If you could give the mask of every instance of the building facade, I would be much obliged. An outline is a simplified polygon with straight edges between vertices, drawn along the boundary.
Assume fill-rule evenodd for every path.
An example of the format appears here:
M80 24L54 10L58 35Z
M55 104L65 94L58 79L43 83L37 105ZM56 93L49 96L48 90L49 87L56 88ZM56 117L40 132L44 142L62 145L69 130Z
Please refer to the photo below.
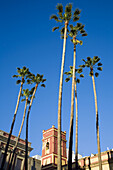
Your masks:
M20 138L17 146L17 148L16 153L14 159L12 170L24 170L25 154L25 140L21 139ZM1 168L2 158L3 160L3 155L5 151L5 148L7 143L8 135L9 135L8 133L1 130L0 131L0 166ZM4 170L7 170L9 165L9 160L11 153L12 155L13 148L16 142L17 137L13 135L11 137L10 144L8 149L6 162L4 166ZM29 157L28 162L28 170L41 170L41 160L38 160L34 158ZM30 154L30 153L33 149L30 142L28 142L28 154Z
M52 126L53 127L47 130L43 130L42 149L42 156L36 155L34 157L30 157L29 155L28 164L28 170L53 170L57 169L57 134L58 132L56 127ZM80 170L99 170L98 154L91 154L91 156L83 157L80 156L82 155L79 155L79 159L78 161ZM15 156L14 163L12 169L13 170L24 170L25 154L25 140L21 139L19 139L19 141L16 154ZM113 170L113 151L112 149L101 153L102 165L102 170ZM67 170L67 166L66 139L66 132L62 132L62 140L61 144L62 148L62 170ZM4 132L5 131L0 130L0 167L1 165L1 164L7 141L8 137L8 133ZM8 170L9 160L10 154L12 153L17 137L12 135L11 138L9 148L8 150L6 163L4 167L4 170ZM29 153L34 149L31 147L31 143L29 141L28 145L28 149ZM73 157L72 169L75 169L75 162Z
M57 128L54 127L56 126L51 126L53 127L47 130L43 130L42 148L42 155L41 160L42 168L45 169L45 167L49 166L47 165L52 165L54 169L57 165L57 140L58 132ZM66 148L66 132L61 132L61 139L62 155L61 153L62 157L62 165L66 165L67 163Z

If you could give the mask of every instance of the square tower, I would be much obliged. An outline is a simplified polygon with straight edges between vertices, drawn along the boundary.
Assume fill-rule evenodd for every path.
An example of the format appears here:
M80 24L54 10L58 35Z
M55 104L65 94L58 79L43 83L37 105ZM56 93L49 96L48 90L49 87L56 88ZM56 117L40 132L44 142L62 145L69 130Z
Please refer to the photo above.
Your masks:
M42 155L41 160L42 166L50 165L55 166L57 165L57 142L58 130L53 124L52 128L51 128L47 130L43 130L42 148ZM66 149L66 132L64 131L65 132L61 132L61 142L62 152L61 151L62 155L61 153L62 157L62 165L63 165L67 164Z

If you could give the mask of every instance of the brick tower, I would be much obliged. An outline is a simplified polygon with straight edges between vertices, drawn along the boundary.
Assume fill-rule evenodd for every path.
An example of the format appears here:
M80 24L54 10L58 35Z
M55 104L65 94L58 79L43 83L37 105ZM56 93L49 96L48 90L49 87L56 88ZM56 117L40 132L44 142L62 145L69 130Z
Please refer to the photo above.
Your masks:
M51 128L47 130L43 130L42 148L42 156L41 158L42 168L44 168L44 166L49 169L56 167L57 163L57 135L58 131L53 125L52 128ZM65 131L61 133L61 137L62 141L61 142L62 152L61 156L62 154L62 165L65 165L67 163L66 150L66 133Z

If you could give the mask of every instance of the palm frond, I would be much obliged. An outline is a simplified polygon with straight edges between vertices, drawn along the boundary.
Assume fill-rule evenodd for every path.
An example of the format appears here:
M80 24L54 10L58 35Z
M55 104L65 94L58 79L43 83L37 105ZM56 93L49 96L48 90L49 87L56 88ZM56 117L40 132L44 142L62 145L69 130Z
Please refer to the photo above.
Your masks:
M66 77L65 82L67 82L71 79L69 78L67 78Z
M14 75L11 77L15 78L13 77L18 78L18 75Z
M81 75L79 76L83 78L85 76L83 74L79 74Z
M98 66L102 66L102 63L98 63Z
M72 4L70 3L66 5L65 9L65 13L71 13L72 9Z
M64 35L65 29L65 27L62 27L60 31L61 35Z
M63 13L63 5L61 4L57 4L56 9L60 12L58 13Z
M99 73L96 72L95 75L97 78L99 75Z
M79 16L75 16L74 18L73 16L73 21L75 22L79 20L80 17Z
M21 80L17 80L16 83L16 84L20 84L21 82Z
M87 33L83 33L82 36L87 36L88 34Z
M74 16L79 15L81 12L81 10L77 9L75 9Z
M53 32L58 29L60 28L58 27L53 27L52 30Z
M50 16L50 19L53 19L58 22L59 18L58 20L58 17L54 14Z
M102 71L103 68L102 67L98 67L96 68L100 71Z

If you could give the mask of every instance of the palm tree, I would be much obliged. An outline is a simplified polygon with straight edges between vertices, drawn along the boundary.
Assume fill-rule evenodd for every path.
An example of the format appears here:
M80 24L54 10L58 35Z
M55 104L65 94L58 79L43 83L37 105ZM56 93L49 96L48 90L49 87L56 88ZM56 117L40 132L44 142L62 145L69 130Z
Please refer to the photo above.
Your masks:
M43 84L46 80L47 79L43 79L43 75L37 74L36 76L33 74L31 74L30 79L27 80L28 84L30 84L34 83L35 85L35 87L33 89L33 94L31 98L28 110L27 114L26 125L26 140L25 155L25 170L28 170L28 124L29 116L32 104L36 91L39 84L42 83L41 86L44 87L45 87L45 84Z
M93 87L94 95L95 103L96 119L96 134L97 138L98 154L99 166L99 170L102 170L101 153L100 142L99 127L99 119L98 110L97 101L97 97L95 83L94 74L96 78L97 76L98 78L99 74L97 71L95 72L96 69L100 71L102 71L102 63L98 61L100 61L100 58L97 56L92 57L94 58L88 57L87 56L87 60L84 60L83 58L83 60L85 64L79 66L82 68L87 67L91 68L90 69L90 74L88 74L92 77Z
M75 85L75 96L76 110L76 144L75 149L76 147L75 151L76 149L75 156L75 164L76 162L75 166L77 170L78 168L78 106L77 91L77 83L80 83L80 79L76 78L76 74L78 73L81 75L79 76L83 78L84 76L84 75L80 73L82 73L82 69L75 69L74 73L75 71L74 87ZM73 66L70 66L70 71L69 72L65 72L65 73L68 77L64 80L67 82L73 77ZM73 147L69 146L69 151L70 149L68 158L70 157L70 159L72 159L72 148ZM71 170L72 166L70 165L72 164L71 160L69 163L69 159L68 161L68 170L70 168ZM73 120L74 114L72 118L71 117L72 123L72 127L73 125ZM72 141L72 138L73 134L70 134L71 138Z
M63 79L64 67L65 59L66 43L67 33L68 29L67 27L69 23L69 21L73 18L73 22L74 21L80 20L79 19L80 10L78 9L76 9L73 15L73 17L72 16L72 4L70 4L66 5L64 14L63 12L63 8L62 4L58 4L56 7L58 11L58 16L54 15L51 16L50 19L55 19L55 21L60 23L60 26L58 26L53 28L53 31L55 31L55 30L60 28L61 25L62 28L60 29L61 35L61 37L64 38L63 45L62 60L61 69L60 80L59 87L59 91L58 108L58 154L57 169L60 170L61 170L61 165L62 167L61 160L61 111L62 99L62 95Z
M8 148L9 144L13 129L16 118L17 113L20 101L21 93L23 86L23 85L25 81L26 76L29 74L29 69L24 66L22 69L18 68L17 67L17 71L18 75L14 75L12 76L18 78L18 77L22 79L20 81L20 79L16 81L16 84L20 84L21 82L20 90L18 96L17 102L14 114L13 119L11 126L10 131L7 142L6 146L5 151L2 162L0 170L1 169L2 170L4 166L6 159Z
M9 158L9 161L11 159L10 164L8 170L12 169L11 168L14 157L18 143L20 137L24 122L26 113L27 106L30 102L30 99L33 93L34 89L33 87L30 92L29 89L23 89L23 94L20 95L23 97L25 97L20 101L24 102L22 101L26 101L25 104L24 112L22 121L18 136L16 140L16 141L15 145L13 149L12 157L13 158Z
M74 110L74 85L76 89L75 76L75 71L76 55L76 45L78 44L82 45L83 42L82 41L77 39L77 37L81 35L82 36L87 36L87 35L84 29L84 25L80 24L82 23L77 23L76 26L70 25L70 31L68 35L72 38L71 40L74 46L73 64L72 80L72 88L71 103L71 112L70 125L70 129L69 144L69 150L68 165L68 169L72 169L72 153L73 137L73 126ZM76 112L76 148L75 146L76 150L76 164L77 168L76 169L78 168L78 163L77 165L78 159L78 112Z

